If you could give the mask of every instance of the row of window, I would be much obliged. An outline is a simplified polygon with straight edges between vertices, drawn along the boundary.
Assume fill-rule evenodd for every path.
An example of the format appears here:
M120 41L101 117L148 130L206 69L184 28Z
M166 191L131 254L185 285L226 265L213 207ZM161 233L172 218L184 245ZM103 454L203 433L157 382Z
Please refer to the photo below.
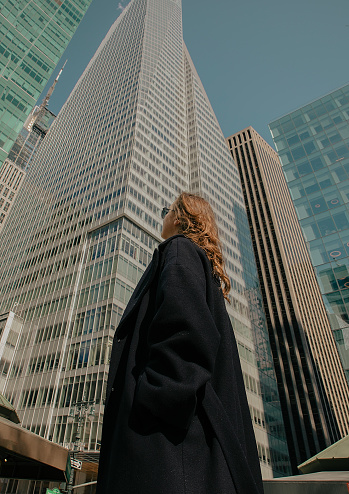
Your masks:
M105 304L97 307L86 310L86 309L77 313L75 317L72 334L72 338L76 338L85 335L101 331L107 329L115 330L123 314L123 310L118 305L109 303L108 305Z
M348 87L334 92L326 97L316 101L313 103L305 106L293 113L271 123L270 128L274 137L278 137L280 134L281 126L284 133L292 132L296 129L308 124L313 121L321 118L326 115L330 114L334 111L336 112L340 109L347 106L349 102Z
M52 247L38 255L28 259L22 266L22 269L26 269L34 266L37 264L41 264L45 261L51 258L68 251L70 252L76 246L80 245L81 239L81 235L78 235L74 238L72 238L61 244L54 247Z
M59 338L64 335L67 327L67 322L63 321L63 322L56 323L51 325L46 325L43 327L37 329L35 340L35 344L41 343L47 341L51 341Z
M111 280L109 279L82 289L79 297L77 306L78 308L89 305L98 303L109 298L114 297L124 303L128 300L134 288L130 287L123 282L113 277ZM130 280L134 284L136 284L145 270L132 263L127 259L122 256L118 256L117 261L117 273Z
M14 192L18 189L24 177L24 172L20 170L16 167L12 165L9 161L5 161L0 170L0 184L1 186L0 193L4 186L6 187L3 196L6 197L5 193L8 186Z
M27 291L22 291L20 295L16 300L20 304L29 304L31 300L37 300L48 295L57 291L60 291L75 284L77 273L69 273L66 275L53 280L35 287L34 289L30 289Z
M65 371L67 371L84 368L106 364L109 364L110 360L111 350L113 341L112 337L100 337L70 344L69 349L64 366Z
M34 319L42 318L50 314L59 312L65 310L70 307L72 297L71 293L67 295L64 295L54 300L39 304L35 306L25 310L23 313L23 318L28 322Z
M28 374L37 374L45 372L49 372L57 369L59 364L60 356L60 352L56 353L44 355L41 355L31 358L29 362L28 370Z
M55 261L55 262L49 265L45 266L38 270L21 277L15 284L14 288L20 288L25 285L27 285L45 277L55 273L66 268L74 266L80 262L81 258L81 252L70 255L70 256L63 259Z
M27 390L22 392L19 402L18 408L21 409L28 407L28 408L33 407L37 408L38 407L42 407L51 405L52 403L54 392L54 387L46 387L44 388Z

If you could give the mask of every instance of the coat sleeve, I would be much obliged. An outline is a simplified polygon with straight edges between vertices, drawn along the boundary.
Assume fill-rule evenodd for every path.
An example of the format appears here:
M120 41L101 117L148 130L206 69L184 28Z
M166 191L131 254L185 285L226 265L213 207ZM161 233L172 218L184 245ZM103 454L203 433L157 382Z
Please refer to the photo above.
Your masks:
M205 274L201 264L201 272L180 264L170 264L161 272L157 293L157 307L154 317L149 326L148 334L149 354L144 370L139 377L135 393L133 406L138 418L151 416L171 425L186 429L188 428L195 412L198 392L210 378L213 371L219 344L220 336L206 301L206 287Z

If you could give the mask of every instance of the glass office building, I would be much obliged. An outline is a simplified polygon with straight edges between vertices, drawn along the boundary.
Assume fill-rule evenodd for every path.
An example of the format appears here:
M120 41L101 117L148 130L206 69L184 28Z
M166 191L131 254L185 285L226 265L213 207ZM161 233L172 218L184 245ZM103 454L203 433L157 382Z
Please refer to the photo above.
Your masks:
M89 452L98 451L100 442L109 359L115 329L134 287L151 259L154 248L161 242L161 208L170 204L182 190L199 192L209 199L216 212L226 257L226 265L232 284L231 304L228 308L235 329L244 377L264 477L285 475L290 472L287 446L278 393L239 175L209 101L183 41L181 2L168 0L132 0L111 28L33 158L21 190L1 234L0 261L4 267L0 272L1 312L17 303L16 312L25 320L16 358L8 373L4 395L15 405L25 427L45 437L71 447L78 427L67 420L72 403L83 398L95 402L95 415L91 425L83 424L82 445ZM23 219L21 212L26 210L32 213Z
M271 123L270 128L279 155L290 192L307 245L323 298L342 363L349 382L349 195L349 84Z
M92 0L33 0L29 2L25 0L0 0L0 169L23 125L34 106L78 26L89 6Z

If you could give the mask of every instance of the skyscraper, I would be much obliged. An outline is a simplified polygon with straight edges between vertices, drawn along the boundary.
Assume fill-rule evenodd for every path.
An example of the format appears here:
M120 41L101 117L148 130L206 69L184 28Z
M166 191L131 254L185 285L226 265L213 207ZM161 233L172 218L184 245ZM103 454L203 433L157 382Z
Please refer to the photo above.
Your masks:
M20 168L24 170L26 169L49 129L56 117L48 108L44 107L35 106L33 111L30 114L8 155L8 160L15 164Z
M110 351L116 325L137 282L151 258L154 247L161 241L161 208L169 205L181 190L200 192L209 199L216 212L227 261L225 266L232 281L232 302L228 309L235 329L262 469L265 476L289 474L289 460L277 388L239 176L211 106L183 41L181 0L133 0L112 26L51 128L33 159L22 189L1 234L1 308L3 312L15 302L24 324L15 366L9 373L4 393L16 406L25 427L61 443L71 444L78 424L70 425L67 420L71 404L84 398L95 402L95 418L90 428L84 428L82 440L88 450L96 450L100 441L103 407ZM20 212L24 209L32 212L19 227Z
M282 167L314 268L348 382L349 382L349 166L349 84L274 121L269 125L281 161Z
M92 0L61 0L57 1L41 0L33 0L29 2L24 0L0 0L0 169L17 136L45 86L89 6Z
M55 118L55 116L49 109L42 105L39 107L36 106L29 116L10 151L6 160L0 170L0 232L4 224L24 180L26 173L26 169L48 131Z
M296 475L298 465L349 433L349 392L316 279L277 154L251 126L226 139L239 169L256 259L276 372L293 470Z

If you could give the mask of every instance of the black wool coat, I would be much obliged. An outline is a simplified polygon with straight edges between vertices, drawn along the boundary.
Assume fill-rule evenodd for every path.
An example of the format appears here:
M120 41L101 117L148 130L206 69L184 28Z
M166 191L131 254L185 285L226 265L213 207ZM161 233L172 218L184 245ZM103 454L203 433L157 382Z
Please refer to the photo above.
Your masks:
M211 265L204 251L183 235L176 235L160 244L129 302L115 335L109 371L97 489L98 494L261 494L263 490L254 435L242 377L237 347L219 283L212 274Z

